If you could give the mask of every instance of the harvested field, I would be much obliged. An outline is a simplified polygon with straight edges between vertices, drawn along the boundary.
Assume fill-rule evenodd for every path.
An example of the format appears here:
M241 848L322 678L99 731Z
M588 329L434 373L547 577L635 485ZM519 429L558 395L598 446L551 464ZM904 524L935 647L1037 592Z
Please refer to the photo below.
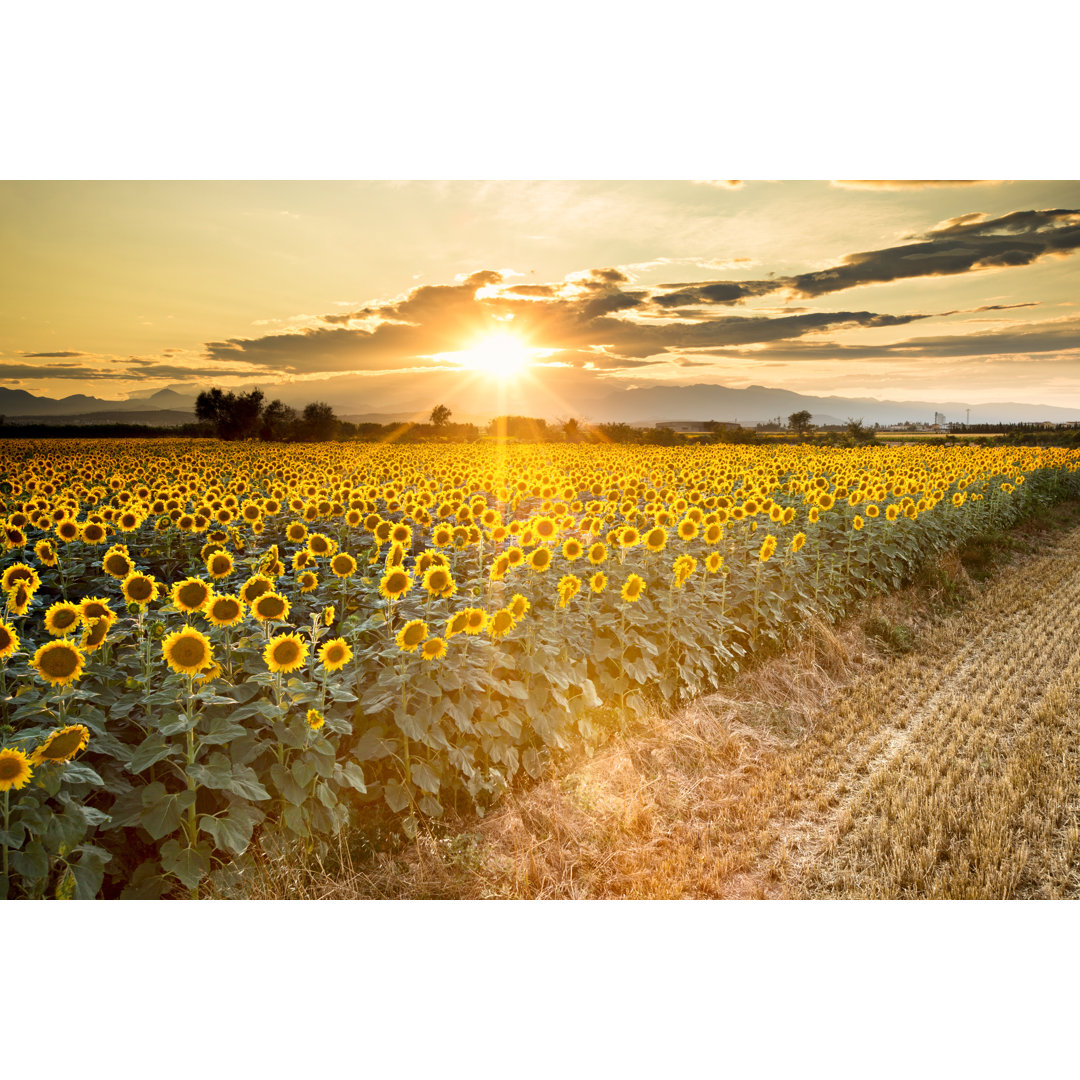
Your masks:
M793 648L747 672L730 687L617 737L590 760L512 795L486 820L460 824L455 836L422 835L405 851L354 861L342 850L344 869L291 868L287 883L273 867L253 889L258 895L399 897L662 898L1059 898L1080 896L1080 627L1074 614L1080 601L1080 528L1039 538L1040 551L1019 557L982 587L965 580L961 564L946 565L936 579L971 597L958 611L941 615L941 588L877 599L875 622L908 627L913 644L900 652L853 621L838 629L820 624Z

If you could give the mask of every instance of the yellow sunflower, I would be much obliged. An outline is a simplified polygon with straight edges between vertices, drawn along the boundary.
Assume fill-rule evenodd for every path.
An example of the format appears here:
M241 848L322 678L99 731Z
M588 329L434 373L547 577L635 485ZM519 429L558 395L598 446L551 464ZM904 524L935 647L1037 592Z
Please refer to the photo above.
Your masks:
M40 585L40 579L36 571L25 563L17 562L5 570L0 581L0 587L5 592L10 592L21 583L33 594Z
M520 621L531 608L531 604L529 600L521 594L515 594L512 598L508 606L516 621Z
M122 581L134 571L135 567L129 556L126 546L122 545L115 545L106 552L102 562L102 568L105 573L112 577Z
M331 672L341 669L352 660L354 654L348 642L340 637L326 641L320 648L318 655L320 662L326 671Z
M81 638L80 646L86 654L93 653L105 643L112 621L104 618L83 618L85 628Z
M209 667L213 662L211 642L203 633L193 627L185 627L166 636L162 642L162 654L171 669L179 674L194 675Z
M559 605L564 608L568 605L570 600L577 594L581 587L581 579L574 575L564 575L560 580L558 585Z
M45 763L62 763L71 759L88 744L90 733L88 728L80 724L74 724L55 730L49 734L45 741L35 749L30 758L31 764L35 766Z
M564 557L570 561L574 561L581 557L584 553L584 547L578 539L572 537L566 540L562 547L562 553Z
M601 571L598 571L591 576L589 580L589 586L592 592L596 594L602 593L605 589L607 585L607 575Z
M308 651L307 645L297 633L277 635L270 639L263 652L264 661L271 672L289 673L302 667L306 659Z
M65 636L81 629L82 621L82 613L79 605L62 601L58 601L47 610L44 617L45 629L50 635L58 637Z
M606 560L607 556L607 548L605 544L601 542L596 542L589 548L588 557L590 564L598 565Z
M431 662L440 659L447 654L447 645L443 638L439 637L431 637L425 641L421 649L421 654L424 660Z
M352 576L357 571L357 565L355 560L352 555L344 552L340 552L332 558L330 565L332 571L338 578L347 578Z
M231 555L225 551L218 551L211 554L205 562L207 573L216 580L229 576L233 572L234 563Z
M645 589L645 582L638 574L630 574L623 586L620 594L622 599L627 602L637 602Z
M238 596L230 594L214 594L202 610L205 618L214 626L223 627L233 626L243 620L244 614L244 603Z
M399 649L408 652L414 652L427 637L429 633L428 625L423 620L415 619L406 623L398 633L395 639Z
M190 577L173 585L171 592L171 598L174 605L177 609L185 613L203 610L213 595L211 586L202 579Z
M44 539L37 542L34 549L35 555L42 564L49 567L55 567L58 563L56 548L50 540Z
M31 662L39 677L52 685L63 686L81 677L85 661L85 656L80 648L67 640L59 640L44 644L37 649Z
M0 791L5 793L12 789L19 790L29 782L33 772L29 759L22 751L12 748L0 749Z
M325 723L325 717L319 710L312 708L307 711L306 718L309 728L314 731L319 730Z
M0 623L0 660L5 660L19 650L20 642L17 634L14 628L6 623Z
M126 601L144 607L156 600L159 594L159 584L152 576L135 571L127 576L121 583L121 588Z
M487 632L492 638L501 639L512 630L515 624L515 619L509 608L504 608L495 612L488 621Z
M657 525L645 534L643 540L646 549L652 552L658 552L663 550L666 545L668 539L666 530L661 526Z
M273 590L274 584L272 579L263 574L255 574L247 580L240 590L240 596L243 601L250 605L260 596Z
M393 567L387 571L381 580L378 592L387 599L398 599L405 595L411 587L412 580L409 574L400 567Z
M271 591L263 593L257 597L251 605L251 612L259 622L284 621L288 616L290 609L290 603L288 599L279 593Z
M546 572L550 566L552 560L551 551L545 547L537 547L531 554L528 560L530 568L538 572Z

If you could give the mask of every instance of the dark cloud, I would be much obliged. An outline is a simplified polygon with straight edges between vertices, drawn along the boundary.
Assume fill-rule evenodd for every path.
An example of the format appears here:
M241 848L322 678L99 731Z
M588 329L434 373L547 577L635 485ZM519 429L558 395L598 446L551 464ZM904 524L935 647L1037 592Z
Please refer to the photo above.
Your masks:
M88 380L113 379L118 377L116 371L101 371L74 364L26 365L14 363L0 364L0 380L16 380L49 378L58 379L84 379Z
M784 341L755 351L721 349L711 350L714 355L732 358L760 360L851 360L941 358L1059 353L1080 350L1080 315L1069 318L986 330L977 333L915 337L902 342L879 345L847 345L831 342Z
M1080 248L1080 209L1023 210L990 220L980 213L966 214L942 223L908 244L848 255L836 267L767 281L667 283L658 289L675 291L657 294L653 299L658 306L683 306L687 303L731 303L779 291L789 291L801 297L815 297L867 284L878 284L913 278L955 275L984 269L1025 266L1049 255L1070 253Z
M20 354L30 359L45 358L76 358L89 355L83 352L67 351L59 351L57 352L44 352L28 353L24 352Z

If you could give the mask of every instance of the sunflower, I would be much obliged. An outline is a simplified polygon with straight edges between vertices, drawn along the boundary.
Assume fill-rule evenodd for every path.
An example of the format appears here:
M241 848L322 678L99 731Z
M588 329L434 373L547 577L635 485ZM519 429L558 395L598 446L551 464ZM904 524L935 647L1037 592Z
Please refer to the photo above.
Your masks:
M592 592L596 594L602 593L605 589L607 585L607 575L601 571L598 571L591 576L589 580L589 586Z
M292 521L286 529L286 538L290 541L296 543L304 542L308 534L307 526L302 521Z
M408 592L412 584L412 579L406 571L398 566L388 570L381 580L378 593L387 599L399 599Z
M259 622L282 621L287 618L290 610L290 603L288 599L274 590L260 594L251 605L251 612Z
M234 563L231 555L225 551L217 551L208 557L205 564L207 572L215 580L224 578L233 572Z
M321 533L311 533L307 539L307 548L315 557L327 557L333 554L337 549L337 544L335 541Z
M324 607L321 617L323 625L328 628L332 625L336 617L336 610L334 605L331 604Z
M230 594L213 594L208 602L202 609L204 616L212 625L220 627L228 627L239 623L244 617L244 603L238 596Z
M82 619L82 613L79 605L62 601L58 601L47 610L44 617L45 629L50 635L58 637L73 633L81 627Z
M447 620L446 629L446 638L448 639L466 630L468 623L470 609L464 609Z
M41 679L53 685L62 686L81 677L85 660L85 656L79 647L65 639L44 644L37 649L31 662Z
M596 542L590 548L588 554L588 559L591 565L598 565L607 559L607 548L605 544L601 542Z
M723 557L717 552L712 552L707 558L705 562L706 571L709 573L715 573L719 571L723 564Z
M326 671L331 672L339 670L352 660L353 652L349 644L344 638L339 637L325 642L320 648L318 655L320 662Z
M240 590L240 598L249 605L253 604L256 599L264 594L273 590L274 584L272 579L263 574L255 574L247 580Z
M159 594L159 586L154 577L133 570L121 583L121 588L125 598L128 603L144 607L156 600Z
M98 597L83 598L79 605L81 615L84 620L99 619L111 624L116 621L117 616L111 607L109 601Z
M5 660L19 650L20 642L17 634L14 628L6 623L0 623L0 660Z
M488 621L487 632L492 638L500 639L506 636L513 628L515 624L515 619L509 608L503 608L495 612Z
M685 554L679 556L675 561L673 565L673 583L676 588L681 588L697 568L697 560L692 556Z
M421 654L424 660L431 662L440 659L447 654L447 646L445 640L440 637L431 637L425 641L421 649Z
M465 632L467 635L474 636L479 634L485 629L488 618L487 613L481 608L474 607L465 609L466 619Z
M19 616L24 615L29 607L33 593L27 587L26 583L19 581L7 595L7 606L9 613Z
M622 599L627 602L635 602L639 599L645 588L645 582L638 574L630 574L623 586L620 594Z
M429 632L427 624L422 620L416 619L406 623L398 633L395 640L398 646L402 651L411 652L416 650L427 637Z
M213 595L212 587L202 579L190 577L173 585L171 592L171 598L174 605L178 610L185 613L203 610Z
M107 536L107 532L103 525L93 521L84 525L80 531L80 537L84 543L95 545L103 543Z
M317 574L310 570L302 572L297 580L301 593L309 593L317 590L319 583L319 579Z
M516 567L523 564L525 560L525 554L523 549L518 546L513 546L508 549L506 554L510 568Z
M46 538L37 542L34 549L35 555L42 564L49 567L55 567L57 564L57 554L56 549L52 542Z
M777 541L774 535L768 534L763 541L758 555L759 561L763 563L768 561L776 551Z
M667 531L661 526L657 525L646 533L643 538L644 546L651 552L658 552L663 550L667 542Z
M288 673L298 669L304 664L309 648L297 633L277 635L270 639L263 652L263 659L270 671Z
M521 594L514 594L508 607L516 621L520 621L531 608L531 604L529 600Z
M801 532L799 532L792 538L791 547L792 552L798 552L804 545L807 538L805 534Z
M43 743L36 748L30 758L31 764L35 766L45 763L60 763L68 761L88 744L90 733L88 728L80 724L74 724L52 731Z
M102 618L84 618L84 630L81 638L80 645L84 652L89 654L94 652L103 645L107 637L112 621Z
M35 592L40 585L40 578L33 568L22 562L17 562L6 569L0 579L0 587L5 592L9 592L16 588L22 582L30 593Z
M74 520L67 518L59 522L55 528L55 532L59 539L68 544L78 538L80 534L80 527Z
M211 642L203 633L192 627L186 627L165 636L162 642L162 654L169 667L178 674L195 675L209 667L213 662Z
M509 556L505 553L501 553L493 562L489 574L491 581L502 581L510 567Z
M319 710L312 708L307 711L306 718L309 728L313 731L318 731L325 723L325 717Z
M857 531L862 529L865 523L862 517L857 514L852 521L852 525L853 529Z
M33 771L30 761L22 751L12 748L0 749L0 791L5 793L13 788L17 790L25 786L31 778Z
M565 541L562 547L562 553L564 557L570 561L574 561L579 558L584 554L584 547L578 539L571 537Z
M581 579L574 575L564 575L560 580L558 586L559 602L559 606L565 608L573 597L577 594L581 587Z
M338 577L347 579L353 575L357 569L357 565L355 560L352 555L344 552L340 552L333 557L330 564L332 572Z
M865 513L867 517L872 519L879 516L880 510L878 506L874 503L869 503L865 508ZM959 503L956 502L956 496L955 494L953 500L955 505L962 505L964 499L963 495L958 494L960 499Z
M547 547L537 547L531 554L528 561L530 568L538 572L544 572L550 567L552 559L551 552Z

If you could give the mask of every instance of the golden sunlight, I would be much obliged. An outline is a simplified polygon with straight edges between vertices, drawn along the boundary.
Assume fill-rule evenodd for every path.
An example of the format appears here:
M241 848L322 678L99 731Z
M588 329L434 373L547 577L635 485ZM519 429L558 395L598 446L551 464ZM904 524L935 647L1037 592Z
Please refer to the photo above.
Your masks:
M486 336L469 349L452 354L454 359L467 369L488 374L499 379L509 379L517 376L528 366L536 350L529 347L519 337L507 332L498 332Z

